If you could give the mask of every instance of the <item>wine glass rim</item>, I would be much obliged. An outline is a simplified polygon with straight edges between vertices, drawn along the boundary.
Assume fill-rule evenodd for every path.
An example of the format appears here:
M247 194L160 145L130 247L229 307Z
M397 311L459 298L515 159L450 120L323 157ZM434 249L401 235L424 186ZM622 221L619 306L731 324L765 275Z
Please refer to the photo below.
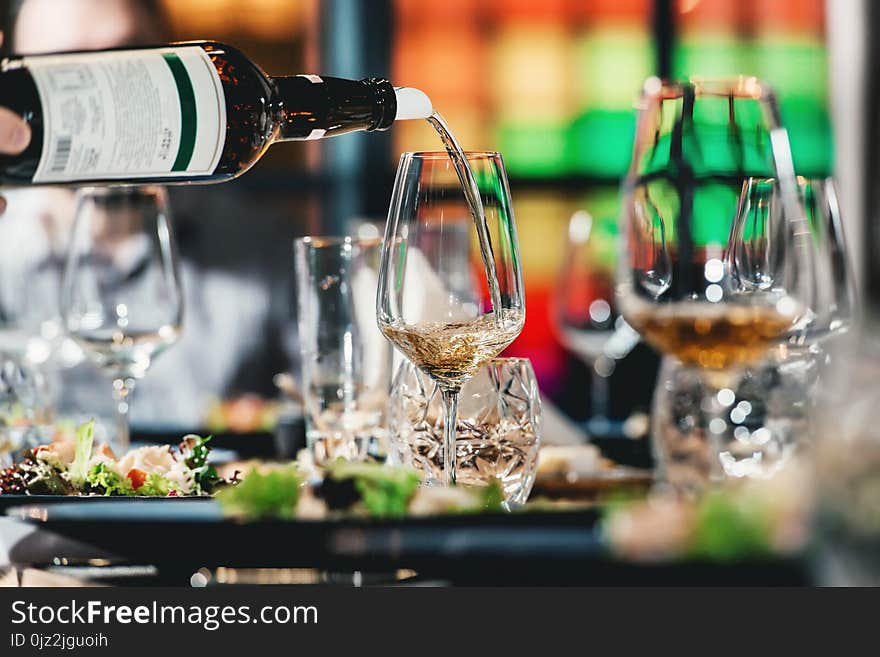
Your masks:
M450 155L446 150L438 151L411 151L402 153L402 157L409 159L442 160L450 160ZM464 150L463 153L468 160L490 160L500 157L500 152L487 150Z
M764 99L773 95L771 88L766 82L755 76L741 75L709 77L694 76L684 79L674 79L654 77L648 78L643 85L642 94L643 99L668 100L681 97L686 87L692 87L697 96L716 96L741 98Z
M318 236L308 235L295 238L293 243L300 244L313 248L324 248L341 246L346 244L367 247L378 246L383 243L383 238L379 237L337 236Z
M827 184L833 184L835 179L831 176L819 176L813 177L798 175L795 177L799 186L813 186ZM777 182L777 178L772 176L748 176L744 180L755 183L774 184Z

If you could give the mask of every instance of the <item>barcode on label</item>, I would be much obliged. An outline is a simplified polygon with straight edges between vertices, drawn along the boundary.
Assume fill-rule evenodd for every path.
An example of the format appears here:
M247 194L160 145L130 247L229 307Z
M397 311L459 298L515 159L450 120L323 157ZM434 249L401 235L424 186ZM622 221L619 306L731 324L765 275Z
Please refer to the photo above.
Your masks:
M57 138L55 145L54 154L50 171L53 173L63 172L66 168L71 152L72 139L69 135Z

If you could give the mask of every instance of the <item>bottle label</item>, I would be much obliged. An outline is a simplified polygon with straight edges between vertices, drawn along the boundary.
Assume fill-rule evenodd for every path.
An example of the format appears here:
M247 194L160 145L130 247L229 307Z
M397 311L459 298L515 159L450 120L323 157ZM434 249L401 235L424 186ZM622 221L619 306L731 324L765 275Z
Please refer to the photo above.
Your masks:
M225 141L226 115L224 94L219 76L206 52L199 45L153 49L26 57L23 62L35 81L42 104L44 126L42 156L32 181L42 183L59 183L82 180L192 177L211 174L219 162Z

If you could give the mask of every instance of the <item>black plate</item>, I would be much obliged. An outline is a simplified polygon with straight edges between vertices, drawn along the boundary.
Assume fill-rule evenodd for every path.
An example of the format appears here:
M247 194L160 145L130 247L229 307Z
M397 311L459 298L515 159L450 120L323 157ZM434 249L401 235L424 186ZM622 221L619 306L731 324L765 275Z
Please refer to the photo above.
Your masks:
M453 559L459 562L495 564L537 559L565 562L594 558L605 552L595 530L596 511L543 512L440 516L389 521L354 519L334 521L283 521L241 522L223 518L218 505L213 500L121 498L87 503L71 502L41 503L7 509L7 515L39 524L54 533L95 546L96 550L112 553L133 562L158 564L187 562L204 566L282 566L374 571L392 568L432 569Z
M77 504L116 503L130 504L134 502L143 502L154 503L170 500L166 497L132 496L113 496L91 495L77 496L55 495L34 495L0 494L0 514L4 514L9 509L22 506L38 506L62 503ZM203 496L185 496L174 499L179 500L210 501L211 497Z
M186 584L190 573L200 567L304 567L336 572L388 573L400 568L414 569L422 578L456 584L473 585L796 585L808 582L804 563L799 560L767 560L726 563L688 562L642 565L617 561L606 552L597 525L600 512L593 510L438 516L391 521L368 520L239 522L223 518L213 499L121 499L86 503L67 502L37 504L9 509L7 514L38 524L53 534L72 539L71 561L83 559L82 543L93 545L97 555L113 554L128 562L159 565L159 571L168 571L177 583ZM64 540L52 543L57 557L64 559ZM22 561L13 549L13 560Z

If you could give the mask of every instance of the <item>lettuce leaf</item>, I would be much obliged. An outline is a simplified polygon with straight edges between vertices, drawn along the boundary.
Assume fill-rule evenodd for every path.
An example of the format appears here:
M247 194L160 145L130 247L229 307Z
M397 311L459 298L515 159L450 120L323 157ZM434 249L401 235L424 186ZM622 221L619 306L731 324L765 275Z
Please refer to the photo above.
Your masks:
M406 515L409 503L416 491L421 481L419 473L411 468L401 467L392 467L379 464L338 461L329 465L325 476L338 481L348 479L352 480L369 515L382 518L389 517L401 517Z
M171 483L166 477L159 473L149 473L143 485L135 491L135 495L148 496L168 496L173 489Z
M75 458L68 468L68 479L75 486L80 487L85 483L88 475L88 465L91 455L94 438L95 421L91 420L77 427L76 434Z
M160 473L152 473L148 474L144 483L141 487L134 489L130 479L121 475L104 463L97 463L88 471L87 482L92 492L102 494L106 496L152 496L161 497L168 496L174 489L170 481Z
M489 512L501 512L505 510L504 503L505 497L503 487L497 478L493 478L486 487L479 489L482 508L481 510Z
M252 469L240 483L220 490L215 496L225 514L244 517L253 520L277 518L284 519L295 518L303 478L295 464L262 472Z
M104 463L97 463L90 469L86 479L93 491L107 496L116 495L133 496L135 492L129 479L120 475L115 471L110 468Z

